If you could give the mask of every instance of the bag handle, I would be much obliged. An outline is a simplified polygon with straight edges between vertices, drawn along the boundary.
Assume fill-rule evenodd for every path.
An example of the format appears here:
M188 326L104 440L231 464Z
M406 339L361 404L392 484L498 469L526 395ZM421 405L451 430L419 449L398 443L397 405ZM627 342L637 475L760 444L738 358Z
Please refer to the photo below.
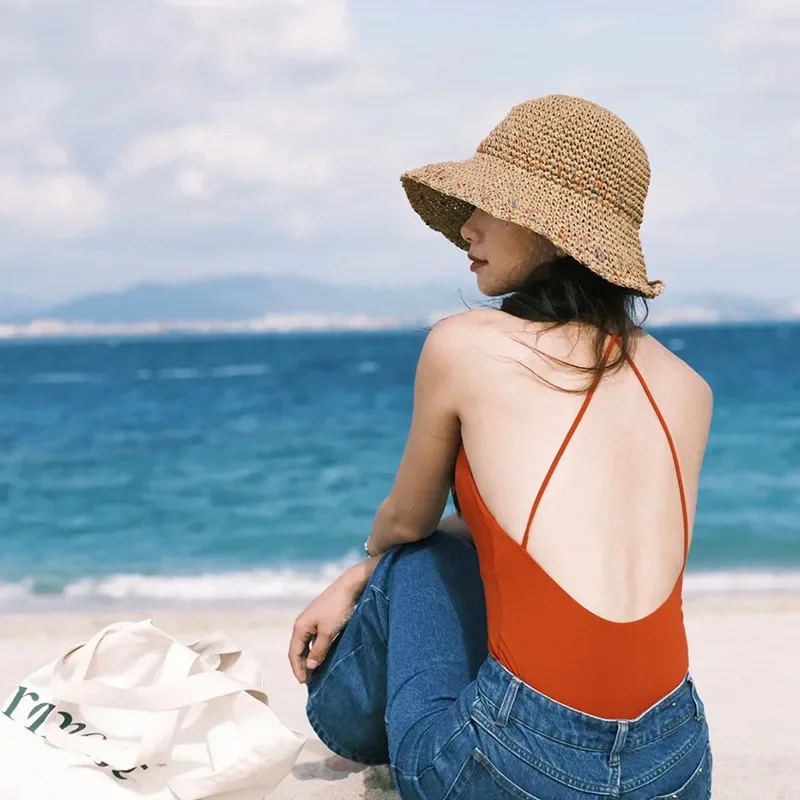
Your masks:
M73 649L64 654L54 665L51 677L51 692L54 700L71 704L155 712L138 743L134 744L111 741L103 737L69 735L58 726L54 715L45 722L43 734L50 743L61 749L82 754L120 769L132 769L143 763L154 763L168 749L179 721L182 708L237 692L247 688L220 673L202 673L190 676L200 657L198 653L174 641L169 644L161 669L162 683L147 687L123 688L111 686L100 680L86 677L100 645L107 637L131 627L133 623L115 623L103 629L77 650ZM153 626L148 620L137 625ZM153 627L152 633L161 633Z
M135 623L114 623L101 630L83 646L66 652L54 665L51 680L53 700L79 705L152 712L152 720L138 744L121 743L98 737L69 735L58 726L54 714L46 721L43 732L47 740L58 748L81 754L109 764L118 769L132 769L143 763L154 763L168 750L183 709L215 699L245 691L265 702L266 698L261 691L261 672L257 661L246 656L223 634L217 633L204 637L188 647L172 641L167 650L161 672L163 683L143 687L114 687L100 680L86 677L102 641L112 634L120 632ZM228 667L231 673L219 671L189 674L200 659L209 655L220 655L219 668ZM148 620L138 625L153 625ZM71 669L68 675L67 658Z
M187 645L192 650L198 654L204 662L218 671L228 674L248 687L248 692L265 705L269 705L268 697L263 690L263 675L261 665L257 658L246 654L221 631L215 631ZM216 656L217 660L213 661Z
M156 712L176 710L248 690L248 686L221 672L207 672L190 676L180 681L174 681L146 687L126 688L115 687L95 679L89 679L77 684L53 680L53 691L56 698L68 703L118 709Z
M186 645L189 648L203 657L210 656L220 656L220 665L216 668L224 670L222 666L223 660L222 656L231 656L233 661L237 660L236 657L242 654L241 650L223 631L214 631Z
M115 623L103 629L82 646L69 650L52 665L51 689L55 698L64 702L130 710L160 711L175 710L241 691L261 695L262 684L261 671L257 659L246 656L221 632L210 634L187 646L172 640L165 655L159 684L141 687L114 687L100 680L86 677L102 641L113 633L117 633L135 623ZM216 671L190 674L198 661L209 655L220 655L220 661ZM152 625L151 620L134 625ZM162 633L153 627L153 632Z
M50 743L58 748L88 756L99 762L104 762L119 770L132 769L143 763L154 763L168 748L180 718L180 709L170 709L162 713L154 714L138 743L132 744L109 740L104 735L92 736L77 736L68 734L57 725L53 714L45 723L43 734ZM60 702L95 705L78 699L86 686L94 687L94 692L102 697L109 690L121 692L131 691L109 686L98 680L85 678L100 643L108 636L125 628L126 622L106 627L89 641L83 651L70 651L55 663L51 677L51 688L53 699ZM162 675L167 676L172 680L176 677L188 676L200 656L172 641L167 650L162 666ZM72 674L66 677L66 660L69 655Z
M138 743L130 744L86 736L71 735L60 729L51 715L44 727L44 737L57 748L87 756L96 761L102 761L120 770L133 769L141 764L157 762L168 749L183 710L188 707L215 699L247 691L247 687L221 672L209 672L188 677L185 681L136 689L122 689L88 679L78 685L57 687L58 699L71 703L124 710L134 710L154 712L151 723Z
M101 642L110 635L121 631L135 623L117 622L109 625L102 629L86 642L75 646L64 653L55 663L54 670L64 666L67 658L71 657L70 662L73 668L71 679L75 681L81 681L85 679L92 661Z

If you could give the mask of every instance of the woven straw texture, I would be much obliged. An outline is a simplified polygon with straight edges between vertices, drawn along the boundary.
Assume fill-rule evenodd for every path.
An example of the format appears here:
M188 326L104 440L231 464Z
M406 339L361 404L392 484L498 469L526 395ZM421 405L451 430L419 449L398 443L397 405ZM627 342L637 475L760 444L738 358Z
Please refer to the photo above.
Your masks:
M461 228L476 207L496 217L521 225L538 233L609 282L629 289L649 299L658 296L664 289L662 281L648 281L639 233L650 177L649 161L641 141L621 119L602 107L583 99L554 94L517 105L480 145L475 156L465 161L432 164L403 174L401 180L410 203L426 224L466 251L470 245L461 237Z

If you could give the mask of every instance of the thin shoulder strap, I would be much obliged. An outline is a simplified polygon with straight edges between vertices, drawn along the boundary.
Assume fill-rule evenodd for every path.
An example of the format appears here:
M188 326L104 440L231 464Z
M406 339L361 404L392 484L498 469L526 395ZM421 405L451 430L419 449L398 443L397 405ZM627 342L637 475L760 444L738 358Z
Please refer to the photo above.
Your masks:
M597 388L596 382L587 393L583 403L575 419L553 461L541 485L530 512L521 545L523 549L527 549L531 525L543 496L552 477L565 451L577 429L589 406ZM610 340L603 357L603 365L607 362L614 344L619 340L614 335Z
M670 430L644 378L632 358L628 357L628 362L639 381L665 433L674 462L679 489L683 520L684 536L684 566L687 560L689 548L689 523L685 489L677 451Z

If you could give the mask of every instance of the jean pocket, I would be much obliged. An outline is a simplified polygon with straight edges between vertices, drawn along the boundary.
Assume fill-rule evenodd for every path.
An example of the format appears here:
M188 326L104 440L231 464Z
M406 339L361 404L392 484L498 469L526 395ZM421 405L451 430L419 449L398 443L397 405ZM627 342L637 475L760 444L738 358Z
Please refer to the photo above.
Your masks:
M708 744L699 765L687 780L678 788L672 792L654 797L653 800L708 800L711 795L711 776L713 764L712 750Z
M492 797L501 800L544 800L544 797L538 797L525 791L499 770L494 765L482 751L476 748L472 753L467 764L463 767L457 779L446 794L446 800L487 800Z

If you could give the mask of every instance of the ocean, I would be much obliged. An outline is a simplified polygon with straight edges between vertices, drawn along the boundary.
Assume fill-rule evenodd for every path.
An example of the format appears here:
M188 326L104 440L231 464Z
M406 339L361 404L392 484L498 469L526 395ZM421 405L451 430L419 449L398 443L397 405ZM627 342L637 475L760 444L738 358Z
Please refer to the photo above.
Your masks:
M0 611L152 605L296 604L315 595L358 556L378 503L388 494L410 422L413 374L425 332L405 331L67 341L8 341L0 346ZM716 393L715 415L701 483L695 534L686 585L687 592L800 589L800 326L793 324L656 328L652 332L707 379Z

